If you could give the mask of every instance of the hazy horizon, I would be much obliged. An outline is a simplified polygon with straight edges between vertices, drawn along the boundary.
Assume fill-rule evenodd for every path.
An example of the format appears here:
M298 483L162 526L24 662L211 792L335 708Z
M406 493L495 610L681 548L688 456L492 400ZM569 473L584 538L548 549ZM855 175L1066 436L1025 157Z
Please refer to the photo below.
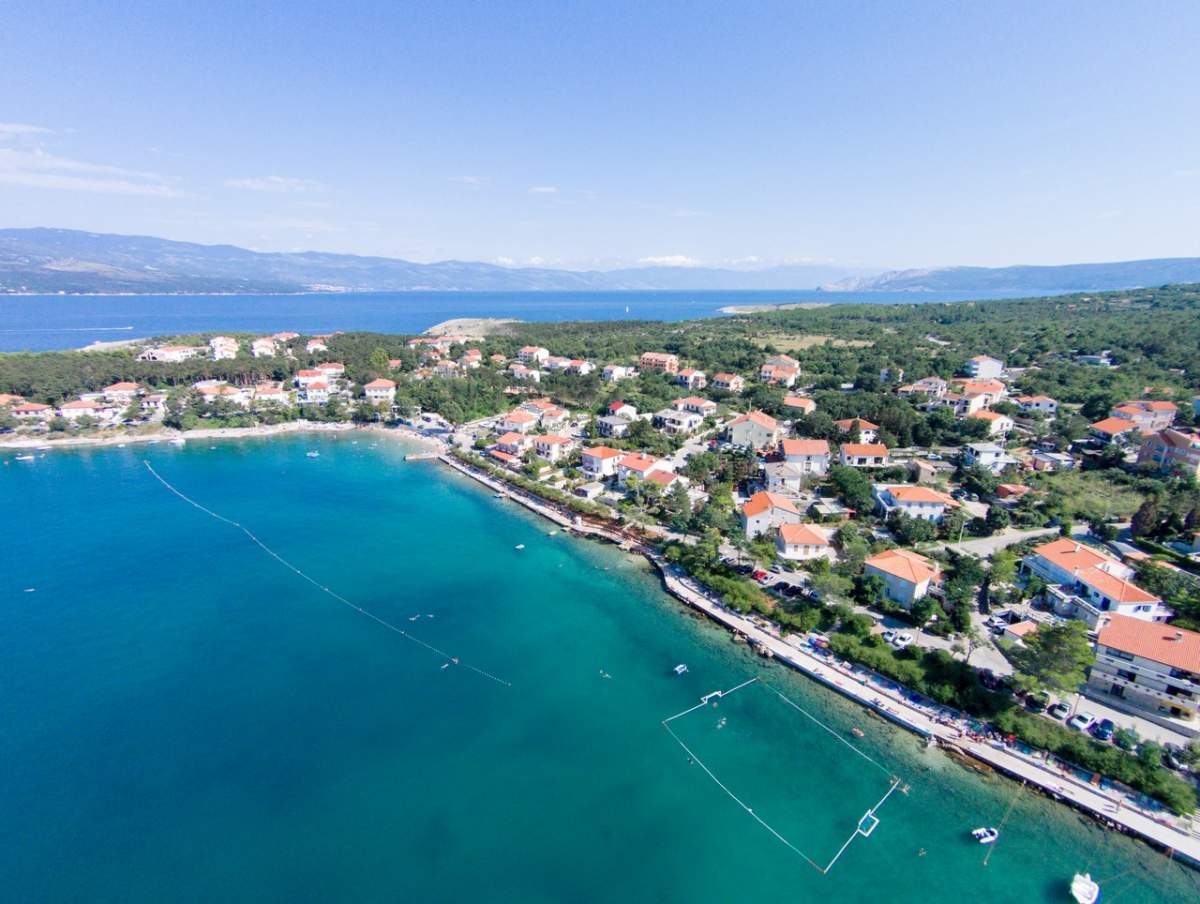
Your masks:
M0 227L50 226L278 251L310 250L429 261L457 260L576 270L664 265L756 269L781 265L820 265L872 271L950 266L1048 265L1197 256L1194 217L1200 206L1199 123L1181 113L1193 105L1200 7L1178 2L1136 10L1117 3L1011 4L991 9L861 3L809 9L770 3L734 8L713 4L483 7L464 3L356 4L343 11L303 2L220 9L133 3L107 9L80 2L15 0L0 38L8 87L0 103Z

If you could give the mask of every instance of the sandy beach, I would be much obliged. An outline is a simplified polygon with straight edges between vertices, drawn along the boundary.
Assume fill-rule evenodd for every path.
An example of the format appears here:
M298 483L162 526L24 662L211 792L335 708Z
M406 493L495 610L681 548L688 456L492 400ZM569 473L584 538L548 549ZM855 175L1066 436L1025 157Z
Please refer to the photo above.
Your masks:
M829 306L833 303L815 302L799 302L795 303L736 305L721 307L718 311L723 314L749 314L793 310L815 309Z
M363 431L419 443L433 452L441 447L438 442L406 427L385 427L381 425L358 425L344 422L322 423L303 421L292 421L287 423L241 428L214 428L185 431L166 429L143 433L129 433L114 431L110 435L66 436L58 440L45 435L0 441L0 449L17 450L99 447L165 442L181 438L187 441L221 439L236 439L266 437L285 434Z
M441 322L430 327L424 331L424 335L441 335L445 334L460 335L468 337L481 337L506 333L510 325L521 323L522 321L510 318L456 318Z

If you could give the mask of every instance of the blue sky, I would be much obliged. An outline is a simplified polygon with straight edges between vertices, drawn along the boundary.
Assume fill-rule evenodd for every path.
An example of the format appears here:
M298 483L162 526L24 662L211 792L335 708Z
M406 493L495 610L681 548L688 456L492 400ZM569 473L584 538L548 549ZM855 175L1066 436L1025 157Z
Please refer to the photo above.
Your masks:
M237 244L264 250L316 249L432 260L451 258L578 267L663 262L745 266L808 261L887 267L1061 262L1200 255L1200 4L1188 3L477 3L208 3L7 1L0 44L0 226L46 225Z

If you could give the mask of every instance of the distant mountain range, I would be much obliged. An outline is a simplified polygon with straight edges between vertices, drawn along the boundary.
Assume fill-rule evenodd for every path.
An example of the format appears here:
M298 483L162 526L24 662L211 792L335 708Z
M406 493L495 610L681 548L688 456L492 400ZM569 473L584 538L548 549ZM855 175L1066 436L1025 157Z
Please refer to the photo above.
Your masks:
M910 292L996 291L1028 294L1059 291L1097 291L1161 285L1171 283L1200 283L1200 258L1170 258L1108 263L1093 263L1047 266L1014 266L998 268L956 267L892 271L872 276L850 277L822 285L823 290L835 292L861 292L865 291Z
M1056 291L1092 291L1200 281L1200 257L1062 266L958 267L879 273L875 270L816 265L791 265L752 270L660 266L603 271L574 271L538 268L510 268L479 262L447 261L425 264L396 259L315 252L265 254L227 245L209 246L150 237L114 235L38 227L34 229L0 229L0 293L131 293L135 294L450 291L771 290L822 289L833 292L997 291L1028 295Z
M448 261L424 264L395 259L314 252L292 253L261 253L227 245L211 246L146 237L100 234L71 230L39 228L0 230L0 293L266 293L368 291L534 291L812 289L824 282L876 272L829 266L784 266L752 271L672 267L651 267L604 271L574 271L532 268L508 268L480 262Z

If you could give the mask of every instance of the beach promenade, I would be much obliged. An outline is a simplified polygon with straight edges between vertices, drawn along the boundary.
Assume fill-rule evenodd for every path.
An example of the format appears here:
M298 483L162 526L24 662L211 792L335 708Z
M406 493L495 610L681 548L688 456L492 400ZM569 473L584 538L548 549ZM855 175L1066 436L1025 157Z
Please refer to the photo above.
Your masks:
M978 725L959 713L921 698L890 680L809 646L804 639L792 634L784 639L765 621L732 611L655 550L640 545L638 549L658 569L667 592L730 630L741 635L772 658L799 671L905 729L934 740L950 753L967 756L1091 815L1104 824L1110 824L1200 866L1200 826L1192 817L1177 817L1163 809L1153 810L1123 791L1103 783L1097 785L1036 751L1028 753L997 738L977 734ZM445 454L438 456L441 462L568 529L629 547L631 537L616 527L607 529L580 519Z

